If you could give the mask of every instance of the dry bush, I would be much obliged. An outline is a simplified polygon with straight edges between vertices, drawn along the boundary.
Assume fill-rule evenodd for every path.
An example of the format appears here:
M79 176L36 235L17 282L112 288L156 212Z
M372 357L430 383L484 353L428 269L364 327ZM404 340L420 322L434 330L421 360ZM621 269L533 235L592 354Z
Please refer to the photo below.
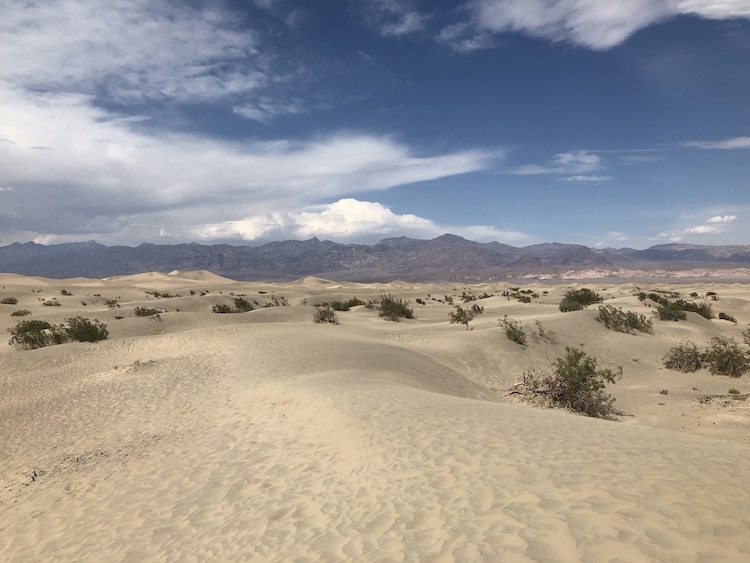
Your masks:
M663 363L666 368L675 370L686 373L690 372L694 372L698 370L703 366L704 354L693 342L686 342L670 349L663 359Z
M504 318L499 320L500 323L505 332L506 336L512 341L520 345L525 348L527 345L527 337L520 322L506 316Z
M750 361L747 356L745 351L742 350L737 342L733 339L726 340L716 337L711 339L711 343L704 353L704 361L710 372L715 375L727 375L731 377L740 377L750 369Z

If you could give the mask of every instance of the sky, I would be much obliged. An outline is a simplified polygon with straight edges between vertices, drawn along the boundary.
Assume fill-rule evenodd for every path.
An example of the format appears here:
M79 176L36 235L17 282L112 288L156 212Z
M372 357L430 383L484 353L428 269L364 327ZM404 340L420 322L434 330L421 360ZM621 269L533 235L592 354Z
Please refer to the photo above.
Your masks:
M481 242L496 241L517 246L546 242L577 243L592 247L643 248L659 244L750 244L750 0L79 0L0 0L0 245L30 241L46 244L92 240L109 245L220 243L259 245L273 240L312 239L369 244L398 235L426 239L450 233Z

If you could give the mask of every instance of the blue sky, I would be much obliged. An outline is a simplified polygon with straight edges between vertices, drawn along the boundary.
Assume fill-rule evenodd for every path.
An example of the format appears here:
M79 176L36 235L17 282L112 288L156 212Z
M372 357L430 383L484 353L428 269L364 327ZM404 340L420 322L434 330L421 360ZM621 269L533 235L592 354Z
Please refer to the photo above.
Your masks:
M554 241L600 246L643 248L660 243L750 244L750 0L380 0L84 1L0 1L0 245L32 240L45 244L94 239L105 244L212 242L259 244L272 240L312 238L369 243L395 236L430 238L449 232L479 241L495 240L517 246Z

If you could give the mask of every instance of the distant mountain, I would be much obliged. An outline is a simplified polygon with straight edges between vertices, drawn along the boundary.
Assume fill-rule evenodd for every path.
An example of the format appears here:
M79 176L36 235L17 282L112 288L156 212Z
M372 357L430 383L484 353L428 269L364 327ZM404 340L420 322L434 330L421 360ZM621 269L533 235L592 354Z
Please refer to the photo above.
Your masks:
M398 278L408 281L478 281L527 276L557 275L573 270L613 270L625 268L646 271L659 269L674 270L682 268L750 268L750 245L708 246L671 244L655 246L645 250L625 249L595 249L575 244L545 243L519 248L495 242L481 243L448 234L429 240L401 237L384 239L374 245L341 244L317 239L273 242L257 247L246 246L189 244L167 245L142 244L136 247L118 246L107 247L93 241L46 246L33 243L16 243L0 248L0 272L55 278L84 277L95 278L151 272L169 272L175 270L206 270L222 276L240 280L270 280L285 281L309 275L351 281L386 281Z

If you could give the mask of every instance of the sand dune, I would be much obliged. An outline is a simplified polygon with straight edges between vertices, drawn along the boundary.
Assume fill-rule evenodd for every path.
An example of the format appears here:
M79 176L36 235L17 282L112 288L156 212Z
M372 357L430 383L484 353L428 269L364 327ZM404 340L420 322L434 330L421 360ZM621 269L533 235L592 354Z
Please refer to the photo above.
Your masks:
M15 326L14 310L29 309L28 318L58 322L78 314L106 322L111 338L95 344L73 343L24 352L0 343L0 560L12 562L77 560L96 561L750 561L750 401L731 400L730 386L749 394L748 375L735 379L699 372L684 374L664 369L660 360L671 346L688 339L702 345L718 334L739 339L750 321L750 290L742 284L665 285L659 289L719 294L713 309L733 314L738 324L691 315L682 323L655 322L654 335L614 333L595 320L595 309L562 314L556 306L568 286L528 285L540 296L527 305L501 295L506 285L351 284L308 278L289 284L239 283L203 273L176 272L95 280L45 280L0 274L1 297L17 297L18 305L0 305L0 331ZM604 366L623 365L624 379L609 388L624 414L615 422L519 404L506 392L525 368L544 365L570 346L581 346ZM412 301L416 320L388 323L362 305L338 314L341 325L313 324L314 303L335 299L375 299L384 290ZM505 314L534 329L536 320L557 334L558 343L533 342L525 349L508 340L497 323ZM462 292L494 295L478 301L486 310L471 323L472 330L448 323L447 294L459 304ZM612 304L646 314L651 311L634 297L635 286L590 285ZM283 295L291 306L262 308L243 314L213 314L212 305L231 304L237 295L262 306ZM134 316L136 306L159 307L161 320ZM61 306L42 305L54 297Z

